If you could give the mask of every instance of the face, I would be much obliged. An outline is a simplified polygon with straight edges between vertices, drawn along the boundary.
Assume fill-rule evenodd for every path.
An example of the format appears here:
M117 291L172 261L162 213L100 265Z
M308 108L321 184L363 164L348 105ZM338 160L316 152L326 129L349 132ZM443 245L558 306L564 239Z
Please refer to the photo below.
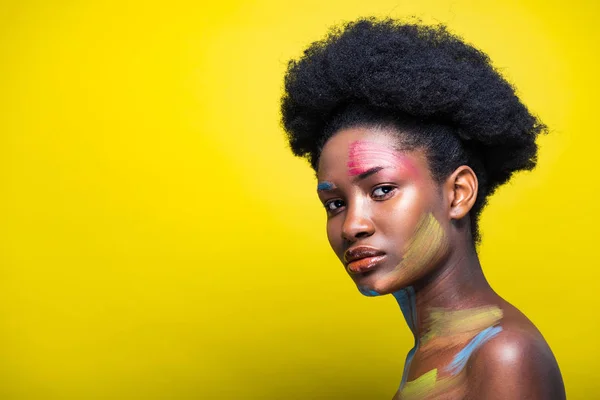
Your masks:
M354 127L339 131L325 144L319 160L317 192L327 212L327 233L330 245L362 293L366 295L374 295L391 293L411 285L434 270L449 250L449 229L448 208L438 184L432 179L424 152L420 150L403 151L398 148L397 133L389 129L380 128Z

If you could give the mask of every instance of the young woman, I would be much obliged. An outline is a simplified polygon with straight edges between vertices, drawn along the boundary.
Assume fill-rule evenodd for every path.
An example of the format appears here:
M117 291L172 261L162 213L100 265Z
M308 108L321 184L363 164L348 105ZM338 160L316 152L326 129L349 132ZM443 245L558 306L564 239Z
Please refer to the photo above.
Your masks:
M293 153L309 160L318 177L317 193L327 211L327 234L331 246L362 294L369 296L394 295L415 338L415 347L409 351L396 399L565 399L565 392L558 365L545 339L527 317L493 291L482 273L475 246L479 240L478 219L488 197L516 171L533 169L536 162L536 136L547 129L519 100L510 84L492 67L487 56L441 27L402 23L391 20L361 19L332 31L324 40L313 43L299 60L291 61L285 79L285 93L282 99L282 119Z

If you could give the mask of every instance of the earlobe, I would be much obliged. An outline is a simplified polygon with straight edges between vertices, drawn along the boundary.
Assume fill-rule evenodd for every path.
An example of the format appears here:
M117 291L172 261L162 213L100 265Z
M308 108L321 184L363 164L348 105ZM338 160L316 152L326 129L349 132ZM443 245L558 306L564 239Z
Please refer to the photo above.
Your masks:
M450 217L453 219L461 219L467 215L472 208L477 198L478 186L478 182L475 172L469 167L464 165L457 168L449 177L447 182L451 188Z

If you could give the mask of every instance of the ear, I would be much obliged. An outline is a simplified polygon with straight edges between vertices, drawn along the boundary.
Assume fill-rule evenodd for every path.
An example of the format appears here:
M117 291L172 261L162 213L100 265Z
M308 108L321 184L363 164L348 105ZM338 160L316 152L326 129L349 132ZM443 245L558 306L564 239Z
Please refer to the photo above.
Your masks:
M449 200L449 215L451 219L461 219L467 215L472 208L476 200L478 191L478 181L475 172L469 167L464 165L457 168L447 179L445 185Z

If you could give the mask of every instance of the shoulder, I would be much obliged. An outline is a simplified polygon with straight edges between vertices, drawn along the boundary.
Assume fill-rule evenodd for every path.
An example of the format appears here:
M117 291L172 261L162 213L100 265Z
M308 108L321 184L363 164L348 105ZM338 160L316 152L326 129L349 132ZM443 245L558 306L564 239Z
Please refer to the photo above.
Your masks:
M540 399L557 400L565 398L564 388L561 375L554 357L544 338L536 331L506 326L493 338L480 347L473 355L469 361L467 370L469 385L476 398L495 399Z

